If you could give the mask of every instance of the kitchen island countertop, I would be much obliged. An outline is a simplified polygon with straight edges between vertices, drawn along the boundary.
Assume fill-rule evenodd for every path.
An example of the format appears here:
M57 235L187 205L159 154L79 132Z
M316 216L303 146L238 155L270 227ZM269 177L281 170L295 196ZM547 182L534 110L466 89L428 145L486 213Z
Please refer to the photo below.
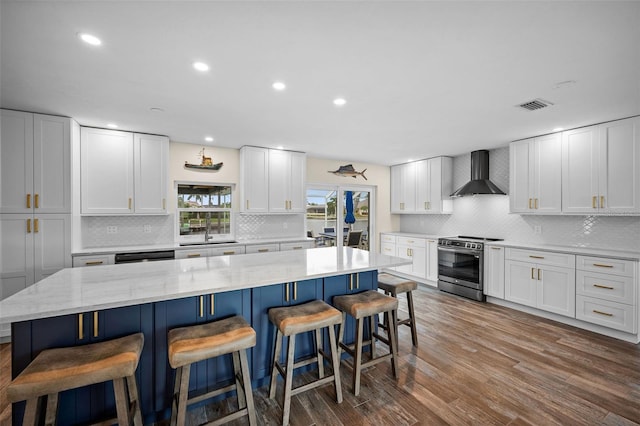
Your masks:
M279 252L199 258L100 266L87 268L66 268L52 275L0 302L0 323L7 323L155 302L211 293L215 293L359 272L410 264L407 260L347 247L339 250L335 247Z

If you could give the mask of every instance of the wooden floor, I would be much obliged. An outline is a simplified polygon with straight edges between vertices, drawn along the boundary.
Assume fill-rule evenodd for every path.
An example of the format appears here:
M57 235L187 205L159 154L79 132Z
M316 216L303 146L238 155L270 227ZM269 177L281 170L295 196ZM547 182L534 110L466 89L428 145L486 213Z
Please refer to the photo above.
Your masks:
M342 367L344 402L336 405L332 386L328 385L292 397L291 425L440 425L490 425L629 425L640 424L640 347L491 304L478 303L422 287L415 295L420 349L412 348L408 327L400 327L400 375L397 381L391 378L389 364L385 362L369 369L364 373L360 397L354 397L351 391L350 370ZM267 397L267 387L254 390L259 425L276 425L281 419L281 405ZM2 372L0 378L0 422L8 425L10 417L3 390L8 381L8 344L0 348ZM190 425L227 411L236 398L231 398L227 402L189 411ZM277 401L281 401L283 387L279 384ZM402 299L399 306L404 310L406 302ZM248 424L245 420L233 424ZM301 381L309 377L302 374Z

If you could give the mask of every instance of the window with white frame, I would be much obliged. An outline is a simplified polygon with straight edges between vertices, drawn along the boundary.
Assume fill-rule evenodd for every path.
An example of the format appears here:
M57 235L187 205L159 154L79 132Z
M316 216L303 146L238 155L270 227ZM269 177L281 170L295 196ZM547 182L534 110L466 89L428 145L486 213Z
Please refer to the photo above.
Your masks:
M226 184L177 183L177 203L178 239L180 243L227 241L233 240L232 189L232 185Z

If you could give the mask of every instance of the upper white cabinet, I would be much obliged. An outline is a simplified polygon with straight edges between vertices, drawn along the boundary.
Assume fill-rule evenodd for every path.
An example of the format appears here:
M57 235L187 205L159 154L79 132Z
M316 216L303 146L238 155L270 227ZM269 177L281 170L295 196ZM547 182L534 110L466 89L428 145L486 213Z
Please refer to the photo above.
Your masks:
M167 174L169 139L162 136L136 134L126 132L83 127L81 133L81 214L97 214L101 215L120 214L166 214L166 202Z
M562 164L561 157L562 151L561 134L558 133L516 142L510 144L510 212L515 213L546 214L561 213L562 209Z
M430 159L407 163L391 167L391 213L416 213L427 214L431 213L440 214L452 212L452 203L449 195L453 192L452 183L453 176L452 167L452 159L448 157L438 157Z
M240 184L241 212L250 213L304 213L305 207L306 155L303 153L248 146L243 146L240 151Z
M563 212L568 213L592 214L603 213L626 214L640 214L640 135L640 116L599 125L563 132L562 149L562 200Z
M7 110L1 110L0 175L0 213L71 213L70 180L70 135L71 119L67 118Z

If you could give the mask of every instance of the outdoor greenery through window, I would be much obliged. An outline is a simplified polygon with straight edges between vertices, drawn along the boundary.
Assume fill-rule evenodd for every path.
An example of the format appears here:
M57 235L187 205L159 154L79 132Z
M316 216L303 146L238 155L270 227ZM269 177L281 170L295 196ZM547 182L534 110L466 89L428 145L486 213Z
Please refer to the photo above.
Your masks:
M177 211L178 215L180 240L186 242L201 242L233 239L232 213L232 187L228 185L184 184L178 184L178 190Z

